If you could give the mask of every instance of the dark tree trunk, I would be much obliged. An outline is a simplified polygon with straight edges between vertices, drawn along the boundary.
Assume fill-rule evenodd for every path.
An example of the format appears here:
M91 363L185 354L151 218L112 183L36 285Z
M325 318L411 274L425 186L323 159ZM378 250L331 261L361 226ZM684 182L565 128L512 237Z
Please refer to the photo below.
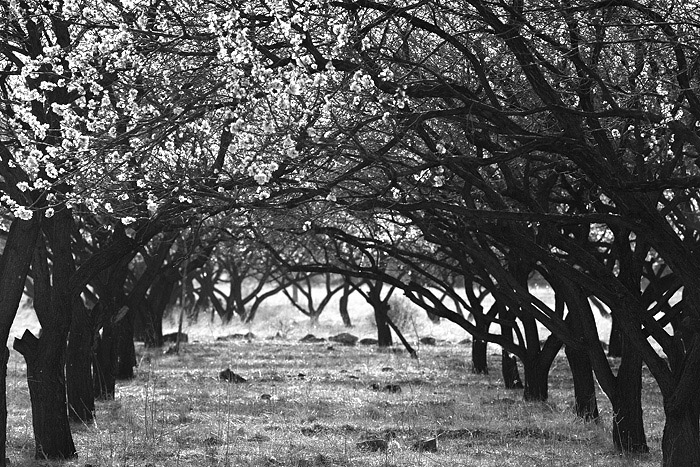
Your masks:
M472 373L477 374L487 374L489 373L487 357L487 352L488 342L478 339L474 336L472 343ZM479 332L486 332L488 329L488 324L483 322L483 319L475 319L475 326Z
M119 321L114 325L114 329L116 340L116 350L114 351L116 355L116 367L114 375L119 380L125 380L134 378L134 369L137 364L134 343L134 337L133 314L130 310L123 319Z
M571 371L574 385L575 407L577 416L586 421L593 421L597 422L599 419L599 413L596 396L596 386L589 356L585 352L572 349L567 346L565 352Z
M348 306L349 298L351 290L351 286L350 282L346 279L344 283L341 296L339 300L339 310L343 323L346 328L352 327L352 323L349 315Z
M78 295L72 294L69 282L76 269L71 250L71 236L74 226L71 210L61 209L49 220L44 220L44 232L52 251L52 269L50 274L46 243L37 240L32 266L35 289L34 307L43 330L39 339L27 330L21 339L15 339L14 348L24 356L27 366L27 376L31 402L37 459L62 459L75 457L76 451L70 430L66 394L65 371L67 341L71 323L73 297Z
M154 310L151 306L146 306L146 317L144 325L144 331L143 338L145 347L150 348L158 348L163 346L162 327L162 319L163 319L158 310ZM163 309L159 311L164 311L164 307Z
M506 390L507 389L523 389L524 387L518 371L517 360L515 356L511 356L506 350L502 350L502 374Z
M0 335L0 467L6 467L6 449L7 403L6 384L7 364L9 357L9 351L6 346L11 326L16 314L21 298L41 223L39 216L35 216L31 221L13 220L9 229L0 261Z
M99 339L94 359L94 389L97 399L108 400L114 399L115 393L115 384L117 379L129 379L134 377L133 369L136 364L133 337L132 313L130 311L115 322L111 319L106 322L103 328L102 335Z
M641 400L642 380L642 359L629 343L623 341L623 349L620 366L617 374L615 391L611 400L613 415L613 442L618 450L628 453L645 453L649 451L644 430Z
M671 412L667 411L662 441L663 463L663 467L695 467L700 466L700 434L699 425L700 409L691 405L690 405L681 410Z
M108 323L103 327L102 336L98 338L97 349L93 361L93 386L96 399L101 400L113 400L115 396L115 379L116 349L113 325Z
M538 401L543 402L548 400L548 386L549 366L542 362L539 356L529 356L523 363L525 381L523 394L526 401Z
M6 457L6 451L7 437L6 430L8 413L7 410L7 395L6 391L7 375L7 366L10 354L9 350L6 346L2 345L0 349L0 423L2 423L0 441L2 445L0 449L0 467L6 467L9 463Z
M35 459L64 459L73 458L77 455L68 420L63 356L66 349L65 331L46 329L39 340L31 332L26 331L22 338L15 340L14 348L24 356L27 366L27 377L32 409L33 424L36 447Z
M700 466L700 360L700 333L687 327L683 332L685 339L678 339L678 343L682 342L687 350L683 360L671 365L677 384L671 395L664 396L664 406L666 419L662 441L663 461L663 467L681 467Z
M87 310L82 303L74 303L67 352L66 373L69 416L72 421L84 423L91 423L94 418L95 405L94 400L93 378L91 368L93 349L93 339L94 333L93 324Z
M381 299L381 291L383 287L383 283L379 282L373 283L369 283L370 290L366 297L367 300L374 310L374 314L378 335L378 345L381 347L390 347L393 343L391 329L386 318L388 316L389 306L387 302Z
M383 309L384 304L379 302L374 308L374 315L377 327L378 337L378 345L381 347L388 347L393 345L393 341L390 327L386 319L386 310Z
M146 347L163 347L162 323L165 310L169 302L178 279L163 275L152 284L145 309L144 323L145 327L144 343Z
M489 370L487 360L487 347L488 343L484 341L474 338L472 342L472 373L477 374L488 374Z
M618 318L615 317L615 315L610 315L612 320L609 339L608 349L607 353L609 357L622 357L622 350L623 336L618 322Z

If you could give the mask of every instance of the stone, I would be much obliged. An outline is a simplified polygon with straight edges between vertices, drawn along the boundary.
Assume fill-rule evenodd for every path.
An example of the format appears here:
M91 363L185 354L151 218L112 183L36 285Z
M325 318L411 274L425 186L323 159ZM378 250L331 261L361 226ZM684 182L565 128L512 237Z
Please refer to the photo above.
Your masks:
M377 339L369 338L364 338L359 341L360 346L361 345L369 346L372 345L378 345L378 341Z
M369 388L373 390L378 391L392 393L399 393L402 391L401 387L397 384L390 384L382 385L378 383L372 383Z
M230 335L217 337L216 341L225 341L242 340L244 339L249 341L255 339L255 335L251 332L245 333L247 334L235 333Z
M420 343L426 345L432 346L436 345L436 339L433 337L424 337L420 339Z
M306 336L302 337L299 341L299 342L306 343L317 343L324 342L327 340L326 339L318 337L312 334L307 334Z
M346 332L344 332L337 335L331 337L327 340L334 342L344 345L349 346L355 346L358 341L358 337Z
M375 452L380 451L386 451L388 446L388 441L384 439L380 439L369 439L357 442L356 446L359 450Z
M228 368L222 371L221 371L219 375L219 379L225 381L238 384L239 383L243 383L247 381L246 379L230 370L230 368Z
M412 446L412 450L413 449L420 452L432 452L434 453L438 451L438 441L437 437L428 439L416 441Z

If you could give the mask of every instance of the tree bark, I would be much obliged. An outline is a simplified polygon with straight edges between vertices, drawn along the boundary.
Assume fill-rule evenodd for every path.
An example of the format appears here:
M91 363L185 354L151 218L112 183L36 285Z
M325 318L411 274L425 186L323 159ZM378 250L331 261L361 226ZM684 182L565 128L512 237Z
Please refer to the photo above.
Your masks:
M378 337L378 345L381 347L388 347L393 345L393 340L390 327L386 319L386 311L381 308L385 305L382 303L378 303L374 308L374 315L377 327Z
M57 460L73 458L77 456L68 421L63 357L66 347L65 330L44 329L39 340L31 332L26 331L21 339L15 339L14 348L24 356L27 364L27 377L32 409L32 415L36 449L34 458Z
M145 308L144 324L145 328L144 343L146 347L163 347L162 324L164 313L172 295L178 278L169 277L171 274L166 273L154 281L151 288Z
M103 328L102 335L99 339L93 361L93 386L96 399L101 400L113 400L115 396L115 382L116 349L113 326L108 322Z
M489 370L487 360L487 347L488 343L484 341L474 338L472 342L472 373L477 374L488 374Z
M7 366L10 354L9 349L4 345L0 347L0 423L2 423L0 437L0 441L2 444L0 452L0 467L6 467L9 463L9 459L5 458L6 454L7 435L6 431L8 414L7 407L7 395L6 391L7 383Z
M613 314L611 317L611 326L608 346L608 350L607 355L610 357L622 357L622 346L623 338L621 329L618 322L618 318Z
M474 336L472 343L472 373L477 374L487 374L489 373L487 357L487 352L488 342L475 338ZM475 327L481 332L487 332L488 328L488 323L483 323L484 319L479 319L475 317Z
M74 225L71 211L64 208L57 211L53 218L43 221L43 231L52 251L52 267L50 273L46 242L37 240L32 266L35 289L34 307L43 330L39 339L27 330L21 339L15 339L14 348L24 356L27 366L27 376L31 402L37 459L63 459L75 457L76 453L70 429L66 396L65 367L68 334L71 326L72 294L69 282L75 270L71 246L71 236Z
M339 300L339 312L342 319L343 323L346 328L352 328L352 323L349 315L348 306L349 298L351 290L351 286L349 281L344 277L344 283L341 296Z
M66 373L69 416L72 421L89 424L94 420L95 398L93 383L93 377L91 369L93 349L94 327L88 311L82 303L74 303L67 352ZM82 301L79 296L76 301Z
M502 349L502 374L506 390L507 389L523 389L524 387L519 374L516 357L512 356L506 351Z
M129 310L124 318L119 321L114 325L114 329L116 341L116 357L116 364L115 377L119 380L126 380L134 378L134 369L137 365L134 343L134 333L133 318L134 314Z
M592 367L590 359L586 353L571 348L566 345L565 352L572 374L574 385L575 409L577 416L586 421L592 421L597 422L599 419L599 412L597 404L595 384Z
M386 318L389 310L389 306L386 300L382 300L381 295L381 291L383 287L383 282L368 282L369 288L369 292L366 296L368 303L372 306L377 327L378 337L378 346L383 347L388 347L393 345L391 330Z
M662 441L663 467L695 467L700 466L700 438L698 422L700 415L700 410L696 407L689 405L684 410L672 411L666 411L666 418L664 428Z
M645 453L649 451L646 439L643 422L643 412L641 402L642 378L642 358L625 338L623 343L623 350L621 360L616 379L616 387L611 401L613 413L613 441L617 449L626 453Z
M525 382L523 395L525 401L536 401L543 402L548 400L548 386L549 366L542 362L539 356L530 356L525 359L523 363Z
M41 224L39 216L35 216L31 221L13 220L10 227L0 261L0 379L0 442L0 467L6 467L6 449L7 403L6 384L7 364L9 357L9 351L6 346L11 326L14 320L21 300L26 278L32 259L34 248Z

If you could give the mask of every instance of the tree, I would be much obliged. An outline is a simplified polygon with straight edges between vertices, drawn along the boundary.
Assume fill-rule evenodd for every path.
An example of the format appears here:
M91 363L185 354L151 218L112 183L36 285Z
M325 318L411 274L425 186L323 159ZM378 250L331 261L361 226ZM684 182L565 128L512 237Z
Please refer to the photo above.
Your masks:
M368 1L335 3L321 12L308 13L311 21L325 14L346 24L343 54L325 47L323 27L296 28L308 36L300 42L320 70L330 63L348 79L347 92L332 95L336 106L312 133L330 135L309 149L325 165L324 142L343 148L336 173L320 172L315 186L331 187L336 199L341 191L354 195L354 208L392 208L418 222L431 208L435 213L422 230L428 235L439 230L444 217L461 216L468 222L454 223L473 230L505 220L529 226L505 242L512 247L519 239L540 250L528 256L577 282L611 308L628 340L651 370L667 402L664 447L664 465L693 465L699 463L698 412L690 381L698 381L698 333L697 262L693 255L698 181L694 160L699 146L694 127L700 112L694 90L695 70L688 65L696 53L686 44L698 34L689 10L647 6L632 2L579 3L543 8L542 4L495 5L473 0L464 8L450 8L440 2L388 5ZM687 322L685 336L666 334L639 301L639 285L634 293L621 275L599 275L595 256L579 250L561 224L585 226L598 223L610 228L624 226L647 241L683 283L683 303L673 313ZM668 363L647 343L646 335L653 335L671 357ZM567 334L548 316L535 312L561 338ZM441 230L457 241L464 230ZM614 293L625 295L625 304L614 298ZM514 279L501 274L498 281Z

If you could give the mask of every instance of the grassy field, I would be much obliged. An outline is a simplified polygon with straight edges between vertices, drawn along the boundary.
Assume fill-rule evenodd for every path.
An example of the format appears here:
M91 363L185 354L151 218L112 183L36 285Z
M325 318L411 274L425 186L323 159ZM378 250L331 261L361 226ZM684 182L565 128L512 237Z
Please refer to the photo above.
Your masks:
M614 452L611 441L609 404L601 399L603 422L599 425L581 423L571 412L571 381L564 360L557 360L552 372L549 403L523 403L520 391L505 391L497 376L471 375L467 361L468 346L443 343L420 349L420 360L411 360L403 351L381 351L372 347L346 347L330 343L307 344L281 339L187 344L179 356L138 349L141 360L136 380L120 383L115 401L98 403L97 422L92 426L73 426L80 457L67 466L302 466L603 466L660 465L661 401L647 374L645 412L652 454L645 457L623 458ZM33 460L33 441L23 363L13 354L9 369L10 414L8 444L13 465L22 466L51 464ZM218 380L219 372L227 367L249 380L237 385ZM369 439L388 440L388 449L375 452L361 449L357 443ZM415 450L415 443L437 437L437 453ZM497 358L492 355L492 373L498 374Z
M135 380L118 383L116 400L98 403L96 424L89 426L72 426L80 458L64 463L69 466L261 466L266 467L395 466L660 466L663 413L660 396L650 376L645 372L645 421L651 454L643 457L622 457L615 452L611 440L609 403L599 392L602 420L599 425L582 423L572 414L572 386L569 371L562 353L553 366L550 382L550 399L547 404L523 402L521 391L506 391L501 384L498 348L489 346L491 375L471 375L469 360L470 346L457 343L467 337L463 330L448 322L432 323L421 313L406 307L403 321L407 338L414 344L421 337L438 337L438 346L418 346L420 360L411 360L401 348L385 350L365 346L349 347L327 342L314 344L299 343L299 338L310 332L323 338L344 331L335 303L313 324L279 298L266 305L253 325L212 323L204 317L186 326L190 339L179 355L164 355L162 350L137 348L139 363ZM34 449L25 367L22 358L13 350L8 369L8 453L14 466L54 465L49 462L33 461ZM351 303L354 326L349 331L361 338L377 336L370 310L356 299ZM27 328L37 331L38 325L30 310L23 310L12 327L15 336ZM228 368L248 380L236 385L219 380L219 372ZM217 337L252 331L257 337L251 340L216 341ZM380 440L388 449L369 450L358 444L368 440ZM417 443L437 438L437 452L416 448ZM176 329L176 320L165 322L166 333Z

